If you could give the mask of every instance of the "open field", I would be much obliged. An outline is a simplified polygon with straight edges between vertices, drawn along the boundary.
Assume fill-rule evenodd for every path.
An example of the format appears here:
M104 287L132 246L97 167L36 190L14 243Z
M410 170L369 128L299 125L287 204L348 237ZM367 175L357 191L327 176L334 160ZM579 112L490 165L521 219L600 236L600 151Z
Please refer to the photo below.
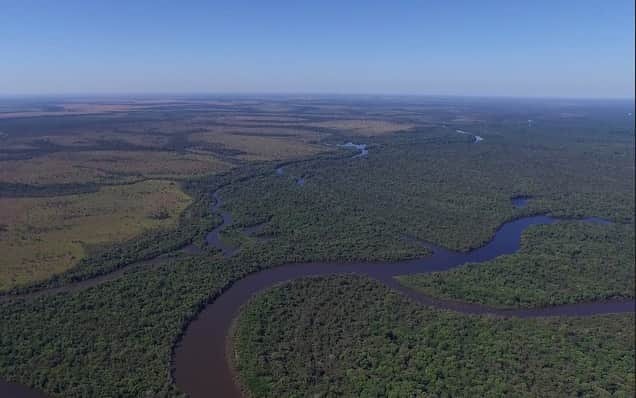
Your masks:
M268 135L264 132L257 129L244 128L234 132L213 131L192 134L189 138L194 143L203 143L219 145L224 149L240 151L239 158L247 160L284 160L302 158L317 154L321 152L326 152L329 148L308 142L319 139L318 135L290 130L269 130L277 136Z
M128 104L82 104L76 103L74 104L62 104L39 107L35 106L29 110L17 110L0 112L0 119L37 117L52 116L87 115L114 112L130 111L144 109L144 106Z
M0 251L4 254L0 259L0 290L43 279L71 268L94 246L112 245L133 237L147 230L172 227L181 211L190 203L190 198L182 192L175 183L163 181L148 181L134 184L101 188L97 193L43 198L0 198Z
M0 119L23 118L54 116L67 116L90 115L121 112L125 113L139 111L150 110L168 106L177 106L186 107L190 105L207 106L222 106L245 105L253 104L253 101L226 101L222 100L216 101L198 101L179 99L166 100L156 99L151 99L147 100L133 100L111 101L105 100L89 102L76 102L18 103L11 105L0 106Z
M345 131L350 135L369 137L383 135L413 129L415 125L391 122L379 120L338 120L314 123L308 124L313 127L318 127L340 131Z
M0 182L28 184L49 184L128 181L143 178L182 178L215 173L230 169L230 165L213 157L190 154L183 154L171 152L147 151L76 151L72 152L57 152L49 155L23 160L10 160L0 161Z
M20 145L30 145L33 147L39 144L53 145L58 146L75 148L82 147L97 147L104 144L109 145L115 145L120 143L149 148L160 148L166 146L169 142L169 137L165 135L151 134L118 133L112 132L97 131L93 132L80 132L72 134L57 134L33 136L13 140L9 147L16 148Z

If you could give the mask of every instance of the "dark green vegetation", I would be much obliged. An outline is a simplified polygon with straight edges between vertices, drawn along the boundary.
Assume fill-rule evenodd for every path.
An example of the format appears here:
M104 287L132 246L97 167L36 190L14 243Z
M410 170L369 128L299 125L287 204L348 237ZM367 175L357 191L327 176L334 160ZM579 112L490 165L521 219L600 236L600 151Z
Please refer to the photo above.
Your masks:
M633 225L605 225L565 222L554 225L544 225L531 228L522 236L522 250L517 254L500 257L488 263L471 264L446 272L399 277L400 281L408 286L432 296L476 302L493 306L530 307L579 302L618 297L634 297L635 262Z
M92 248L91 255L77 267L56 278L27 288L62 285L111 271L143 259L170 252L190 242L201 243L204 231L218 224L220 217L209 213L211 191L217 190L237 223L221 235L241 248L233 258L223 258L215 249L195 256L180 255L157 264L136 266L118 279L78 292L0 302L0 377L38 387L57 397L177 395L170 376L170 349L191 317L230 284L250 272L290 262L321 260L395 260L427 254L411 237L463 251L487 241L502 222L526 215L548 212L562 217L600 216L634 225L634 146L633 119L624 118L634 104L579 104L568 107L530 103L450 102L446 99L403 102L336 100L275 100L246 103L167 105L150 110L113 114L0 120L0 159L24 160L68 151L137 151L141 160L149 150L192 155L188 136L208 127L268 130L261 134L279 139L275 129L319 132L310 144L327 144L330 152L294 160L247 162L242 151L216 143L200 144L197 149L232 165L233 169L205 177L186 175L177 178L193 200L174 231L155 231L122 245ZM633 317L601 317L582 320L500 321L449 314L408 306L396 306L403 300L368 282L347 279L345 288L333 287L341 282L301 283L302 290L278 290L264 297L287 292L310 309L295 307L286 316L311 314L314 305L301 292L314 292L334 314L351 309L329 329L317 322L307 330L296 328L289 319L260 314L263 326L284 319L290 333L314 333L305 349L328 348L334 333L373 332L368 351L359 351L357 370L339 375L338 388L345 388L348 382L372 388L386 386L395 391L439 391L441 395L458 395L459 388L488 368L487 381L466 392L514 395L518 392L582 391L602 396L602 390L633 393L633 359L619 353L633 353ZM588 282L607 263L628 278L634 271L623 261L633 249L627 227L561 225L530 229L524 244L553 251L552 257L586 259L592 252L562 244L588 236L590 247L607 249L602 263L581 261ZM534 260L539 268L565 270L566 275L549 275L552 284L521 291L521 302L548 303L554 292L567 292L568 301L605 297L613 275L596 275L597 290L579 282L579 269L543 260L544 254ZM355 132L307 125L336 119L386 120L416 127L412 130L374 137L357 137ZM0 184L0 197L46 196L93 191L106 181L43 185L8 183ZM406 371L392 372L409 330L406 352L422 342L422 356L431 348L449 355L412 358L428 370L422 376L437 382L422 387ZM102 141L87 137L79 150L58 137L55 142L38 139L40 134L72 135L104 129L109 138ZM275 391L280 387L250 366L245 368L255 391ZM348 141L369 143L370 154L367 158L348 159L354 153L332 146ZM289 387L316 380L312 369L301 367L283 381ZM334 357L323 357L331 372L348 366L350 359L334 351ZM528 208L513 209L509 198L516 195L532 195ZM241 228L266 223L253 239L240 234ZM486 141L473 145L471 137L455 133L456 128L480 134ZM27 146L3 147L8 138L30 138ZM108 183L124 183L138 174L113 174ZM623 280L612 294L634 296ZM540 371L548 357L561 367ZM520 268L526 266L522 257L505 260ZM371 330L366 320L377 316L379 329ZM258 351L243 340L240 352ZM283 177L273 173L279 164L286 163ZM405 380L381 378L389 374L404 374ZM307 179L304 186L294 184L297 176ZM464 356L463 335L471 342ZM563 357L553 347L565 346Z
M254 180L248 185L233 186L222 192L228 208L240 223L248 225L269 220L262 234L274 234L293 244L303 257L341 260L377 258L386 259L405 258L419 250L402 238L409 236L455 250L466 250L483 245L503 222L525 215L545 213L570 217L597 216L632 223L634 215L633 138L617 141L606 135L606 144L599 146L598 139L585 136L569 143L576 149L568 149L566 137L549 138L541 135L528 139L527 133L515 132L505 135L482 133L487 141L473 145L471 139L447 129L434 127L374 140L368 158L312 161L294 164L284 168L287 176L306 178L303 187L293 184L292 179L270 174ZM514 210L509 199L518 194L532 195L528 208Z
M0 197L28 197L51 196L70 195L75 194L96 192L99 188L99 184L59 184L36 186L27 184L5 183L0 183Z
M235 358L241 377L252 397L354 396L359 397L473 396L605 396L632 397L634 393L634 315L614 315L575 319L491 319L486 317L466 316L423 307L375 282L361 277L341 276L328 278L298 280L273 289L256 297L244 310L238 322L236 333Z
M207 260L184 259L168 261L153 268L138 270L116 280L75 293L66 293L3 305L0 316L0 366L4 378L34 386L58 397L174 396L178 394L171 382L169 366L172 344L188 320L193 317L208 299L218 294L223 286L241 275L226 265Z

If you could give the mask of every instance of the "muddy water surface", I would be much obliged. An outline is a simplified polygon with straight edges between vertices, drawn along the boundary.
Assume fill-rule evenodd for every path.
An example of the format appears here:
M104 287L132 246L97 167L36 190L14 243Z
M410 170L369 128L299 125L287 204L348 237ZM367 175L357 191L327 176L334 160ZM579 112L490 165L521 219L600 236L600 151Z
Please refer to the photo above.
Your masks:
M447 270L469 262L482 262L491 260L501 255L514 253L519 250L521 233L531 225L556 223L560 220L544 216L535 216L521 219L504 224L497 232L491 242L480 248L464 253L453 252L429 245L434 254L426 258L393 263L358 263L352 264L314 263L292 264L261 271L236 282L214 302L208 305L196 320L191 323L174 353L174 376L178 387L192 397L218 397L237 398L242 397L229 361L228 354L230 328L240 309L254 294L279 283L303 277L350 273L366 275L422 303L467 314L489 314L501 316L533 317L556 316L583 316L612 313L634 312L634 300L619 300L558 306L536 309L511 310L493 308L477 304L433 299L403 286L395 280L394 276ZM596 219L586 219L587 222L596 222Z

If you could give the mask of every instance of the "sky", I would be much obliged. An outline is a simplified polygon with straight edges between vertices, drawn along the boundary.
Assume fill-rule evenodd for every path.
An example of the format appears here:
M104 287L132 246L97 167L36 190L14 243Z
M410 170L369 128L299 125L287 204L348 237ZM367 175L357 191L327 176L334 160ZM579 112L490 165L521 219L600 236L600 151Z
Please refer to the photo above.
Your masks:
M613 98L634 98L634 0L511 0L321 1L177 1L159 0L59 1L0 0L0 95L103 94L132 93L291 93L562 97Z

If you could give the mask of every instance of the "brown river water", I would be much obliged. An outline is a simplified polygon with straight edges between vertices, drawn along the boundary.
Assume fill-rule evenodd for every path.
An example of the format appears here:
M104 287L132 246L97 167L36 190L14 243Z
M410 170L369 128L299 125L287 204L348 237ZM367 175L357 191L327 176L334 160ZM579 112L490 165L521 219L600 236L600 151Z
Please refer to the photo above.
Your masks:
M493 238L487 245L465 253L452 252L439 247L427 245L434 254L425 258L392 263L313 263L291 264L261 271L250 275L236 282L212 303L207 306L189 326L174 351L173 366L175 382L179 388L193 398L212 397L238 398L243 396L236 380L236 375L231 365L231 329L240 309L255 294L278 284L298 278L349 273L366 275L423 304L467 314L487 314L504 317L586 316L601 314L635 312L635 303L633 299L624 299L563 305L534 309L498 309L482 305L448 300L433 299L399 284L394 277L400 275L445 271L469 262L477 263L491 260L502 255L515 253L519 250L521 233L532 225L557 223L561 220L545 216L532 216L509 222L500 227ZM588 218L579 221L595 223L607 223L606 219Z
M426 244L434 252L430 257L391 263L313 263L291 264L261 271L250 275L236 282L212 303L208 305L188 327L173 353L173 377L179 389L194 398L210 397L238 398L243 396L235 379L229 356L231 351L230 331L241 307L254 295L277 284L303 277L319 276L350 273L368 276L422 304L468 314L486 314L505 317L587 316L601 314L635 312L635 303L633 299L624 299L563 305L534 309L498 309L482 305L448 300L433 299L399 284L394 277L398 275L444 271L469 262L476 263L488 261L502 255L515 253L519 250L521 233L533 225L557 223L561 220L545 216L532 216L515 220L502 225L488 244L465 253L454 252ZM219 211L224 222L208 234L206 242L222 251L225 256L231 256L237 249L224 245L218 234L232 223L230 214L220 210L221 200L216 191L213 195L216 201L212 211ZM43 393L18 384L8 383L0 380L0 398L37 398L46 397ZM112 274L49 291L33 293L30 296L77 290L110 280L123 274L126 270L119 270ZM608 221L591 217L580 222L607 223Z

